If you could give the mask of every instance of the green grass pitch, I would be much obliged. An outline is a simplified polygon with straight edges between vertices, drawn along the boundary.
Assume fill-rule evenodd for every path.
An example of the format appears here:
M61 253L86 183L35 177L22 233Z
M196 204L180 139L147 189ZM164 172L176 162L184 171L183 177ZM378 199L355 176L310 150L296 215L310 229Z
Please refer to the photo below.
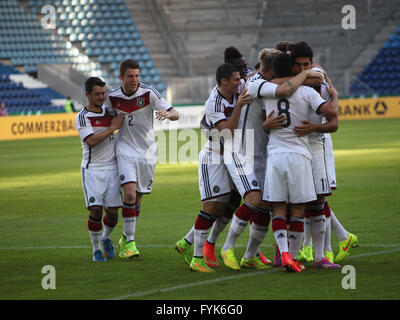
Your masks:
M187 232L194 222L200 207L196 164L158 164L152 194L143 198L141 215L136 230L136 242L141 254L136 260L123 260L118 257L105 263L92 263L91 248L87 227L88 212L85 208L80 175L81 148L79 137L0 142L0 299L138 299L142 300L173 299L238 299L242 300L297 299L400 299L400 119L382 120L342 121L338 132L333 135L335 152L338 189L329 200L330 206L345 227L359 238L360 246L351 250L351 255L341 264L354 266L356 273L356 289L343 289L341 284L344 276L340 270L316 270L306 264L307 270L299 274L288 274L277 268L261 272L246 270L234 272L221 265L215 274L203 274L190 272L182 257L174 249L175 242ZM56 269L56 290L43 290L42 285L42 267L50 264ZM267 257L273 258L273 234L270 230L261 248ZM238 259L243 255L248 238L248 227L238 240L236 252ZM112 236L115 245L123 231L121 218ZM221 247L226 235L227 228L217 241L217 250ZM337 238L332 234L333 248L337 249Z

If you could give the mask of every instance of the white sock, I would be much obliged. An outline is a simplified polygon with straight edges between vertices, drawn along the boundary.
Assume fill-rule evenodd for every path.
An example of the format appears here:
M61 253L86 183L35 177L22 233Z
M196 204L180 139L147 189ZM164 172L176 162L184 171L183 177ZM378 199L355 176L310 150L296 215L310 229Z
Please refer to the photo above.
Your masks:
M104 226L103 231L101 238L102 241L103 239L103 241L107 239L110 239L111 234L114 229L114 227L110 227L106 225L102 225Z
M102 233L102 231L93 231L89 230L90 239L92 244L93 249L93 253L94 252L98 250L101 250L101 246L100 244Z
M339 239L341 241L343 241L347 239L348 237L348 233L346 229L342 226L336 217L332 210L331 211L331 226L332 230L336 235Z
M230 220L231 219L224 216L219 216L221 217L216 218L215 222L214 222L207 240L209 243L214 244L216 243L217 239L220 234L224 229L229 222Z
M114 229L118 219L114 220L116 221L111 221L107 219L107 216L105 216L103 220L103 231L101 239L103 241L107 239L110 239L111 235Z
M312 237L310 227L310 218L304 218L304 234L303 247L306 246L312 247Z
M325 239L324 243L325 247L324 250L330 252L332 252L331 241L331 217L326 217L326 226Z
M226 240L224 244L223 249L225 251L229 249L234 247L237 239L243 231L249 222L239 218L235 215L234 214L232 220Z
M137 217L136 216L134 217L123 217L124 235L126 237L126 241L129 242L130 241L134 241L135 231L136 227Z
M193 225L189 232L188 232L184 238L185 238L188 243L193 244L194 240L194 225Z
M258 225L253 222L253 223L250 224L250 235L246 251L244 255L244 259L248 259L256 256L259 251L259 248L264 239L266 235L269 227Z
M313 241L314 249L314 258L315 262L319 262L324 256L325 241L326 225L326 219L325 215L318 215L320 216L315 216L311 217L310 226Z
M288 252L288 245L287 230L279 229L281 230L277 230L274 232L274 236L278 246L281 253L284 252Z
M207 238L208 230L200 229L194 229L194 256L197 257L203 257L203 247Z

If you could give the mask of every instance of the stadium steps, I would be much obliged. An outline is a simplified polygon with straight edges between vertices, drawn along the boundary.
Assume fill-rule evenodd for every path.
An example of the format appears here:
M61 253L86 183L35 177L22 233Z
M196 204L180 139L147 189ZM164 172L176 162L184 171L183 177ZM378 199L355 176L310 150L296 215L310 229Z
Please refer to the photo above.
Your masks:
M178 35L185 43L188 51L192 59L192 63L195 76L214 76L216 67L223 62L223 54L226 47L233 46L237 47L245 56L248 56L254 43L257 29L256 25L260 4L260 0L250 0L245 2L234 0L207 0L203 1L187 0L169 0L164 3L165 9L169 12L170 16Z
M263 25L263 31L260 41L261 47L271 47L281 40L294 41L304 40L310 44L314 51L315 61L321 63L327 71L329 76L342 96L345 92L345 80L344 73L352 64L354 59L364 50L370 39L370 33L373 37L383 28L387 21L391 7L396 4L396 0L378 0L371 2L370 15L368 16L366 1L356 0L352 2L356 10L356 30L344 30L341 25L344 16L341 12L342 7L348 3L344 0L332 1L325 0L311 1L300 0L295 2L289 1L280 1L272 5L267 12ZM371 24L368 30L368 23Z
M166 43L162 37L154 22L154 17L149 9L147 8L145 0L130 0L126 1L126 5L145 44L160 75L165 82L171 77L178 77L177 65L174 62L174 60L167 48L168 48Z

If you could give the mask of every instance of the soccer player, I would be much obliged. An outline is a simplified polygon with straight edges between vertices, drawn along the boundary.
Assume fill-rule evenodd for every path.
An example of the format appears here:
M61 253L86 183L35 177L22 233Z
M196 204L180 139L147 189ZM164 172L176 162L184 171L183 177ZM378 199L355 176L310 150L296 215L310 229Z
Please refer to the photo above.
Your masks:
M309 261L314 261L318 264L321 255L320 244L314 243L315 258L313 256L313 243L312 239L316 237L321 238L323 226L317 227L312 225L312 221L318 221L323 224L322 216L325 215L325 220L326 228L324 242L323 257L332 262L339 262L349 254L349 249L357 244L358 240L356 236L348 232L340 223L331 210L324 194L329 195L328 189L336 189L336 180L332 140L330 134L337 125L337 119L332 119L325 124L323 118L316 116L311 121L306 121L300 126L294 129L299 134L308 136L314 150L313 155L320 159L313 159L313 168L315 163L319 163L320 169L312 168L317 170L313 180L317 182L316 188L326 190L320 190L321 194L316 203L310 206L309 210L306 210L305 215L310 221L309 228L305 227L303 248L299 253L299 258ZM321 68L313 67L313 52L311 47L306 42L302 41L293 45L291 55L294 62L294 73L311 69L316 70L324 74L325 72ZM331 227L339 238L339 249L336 257L334 260L331 245ZM325 100L329 98L326 88L332 85L327 77L328 82L325 82L315 88ZM325 154L321 157L321 145Z
M285 115L286 121L283 129L271 129L267 149L268 153L266 174L264 185L263 200L271 202L273 212L272 227L277 244L281 253L282 265L286 271L301 272L302 268L292 257L296 257L300 248L304 227L303 215L306 203L316 200L316 195L313 181L311 161L311 150L307 137L298 137L293 130L294 127L302 124L301 120L308 119L311 113L321 113L328 119L337 116L337 92L333 89L328 89L333 98L329 104L314 90L305 86L300 86L290 97L281 99L264 99L266 113L270 114L273 110L277 115ZM273 66L275 77L286 77L292 75L292 60L288 54L283 53L274 59ZM286 216L288 204L290 204L290 214L289 231L286 224Z
M314 245L315 256L314 261L314 267L319 268L332 269L341 267L329 260L329 254L325 253L326 221L324 210L324 206L326 199L331 193L324 151L324 133L335 132L338 127L338 121L337 117L333 117L324 124L325 120L321 114L311 114L309 121L304 119L302 125L298 127L294 127L295 132L300 136L308 136L308 138L312 152L312 164L314 184L317 196L317 200L307 205L305 211L305 228L305 242L308 238L312 238ZM293 70L294 74L311 68L313 56L313 52L310 46L304 42L299 42L292 46L291 56L294 63ZM318 91L325 100L330 99L327 90L328 83L324 82L317 87ZM302 251L299 251L299 260L303 259L307 260L308 256L312 256L312 252L306 252L308 247L311 251L311 247L305 246ZM303 251L308 253L308 255L303 254Z
M88 225L89 233L93 249L93 261L107 261L102 252L100 241L102 242L106 257L112 259L115 255L115 250L111 240L110 236L118 220L118 208L122 207L121 190L118 179L117 166L115 154L115 144L113 132L121 127L124 119L124 115L120 115L112 119L103 104L105 95L104 83L100 78L92 77L86 80L85 85L86 96L88 100L88 105L77 114L75 120L75 126L80 136L83 150L83 156L81 164L81 168L82 182L86 205L89 212ZM104 229L102 233L102 220L103 209L107 212L103 219Z
M140 82L140 67L137 61L128 59L120 63L120 74L121 86L109 92L106 99L106 105L112 114L125 114L125 120L116 137L116 153L120 183L124 193L122 214L124 225L123 235L119 241L120 248L119 257L130 258L139 256L135 240L135 231L143 194L148 194L152 191L157 157L157 149L153 129L153 113L156 109L156 118L160 120L166 119L174 121L179 119L179 114L155 89Z
M279 85L268 82L273 76L272 64L273 60L280 52L274 49L262 49L259 54L259 59L261 70L246 82L247 91L251 93L253 98L253 102L242 109L240 120L237 128L242 130L242 134L239 138L239 145L242 147L238 153L244 157L251 158L254 164L253 168L256 178L256 182L260 185L261 191L265 174L266 152L267 135L262 126L265 116L263 109L262 97L289 97L308 77L319 76L316 72L305 72L291 79L287 79L283 84ZM234 254L234 248L236 241L250 220L250 235L245 254L241 261L240 266L259 269L265 269L262 265L258 263L256 256L259 252L259 248L268 230L270 218L268 204L260 202L256 210L240 210L243 206L236 211L231 224L221 255L225 264L233 269L238 269L239 265ZM272 126L281 124L282 116L274 117L270 113L268 119ZM246 146L251 143L254 145L254 150ZM251 131L253 135L247 135Z
M248 206L256 207L260 199L259 186L249 183L250 176L245 173L239 176L238 167L243 168L240 158L236 156L229 145L232 141L232 132L236 127L240 116L241 108L252 101L245 89L239 96L238 89L241 83L240 75L236 67L230 64L222 64L217 68L216 75L217 86L213 90L205 105L206 124L210 129L208 141L199 154L199 165L198 170L201 201L201 210L195 221L194 228L193 258L190 263L190 270L200 272L216 272L207 265L203 257L203 249L209 229L212 225L217 216L222 216L226 211L226 204L230 197L232 186L232 179L235 184L239 193L243 197ZM184 255L186 261L190 260L187 256L190 246L189 242L185 237L177 242L177 250ZM233 161L228 164L225 158L225 153L232 154Z
M224 52L224 63L229 63L235 66L237 66L240 74L241 79L246 79L254 73L254 71L248 68L246 59L237 48L236 48L232 46L227 48L226 48Z

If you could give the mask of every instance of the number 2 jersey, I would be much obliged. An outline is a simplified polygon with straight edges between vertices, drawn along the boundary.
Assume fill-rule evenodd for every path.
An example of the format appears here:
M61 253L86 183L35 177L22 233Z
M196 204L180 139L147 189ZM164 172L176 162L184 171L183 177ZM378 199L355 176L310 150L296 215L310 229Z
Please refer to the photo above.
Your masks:
M133 94L129 96L124 93L121 87L113 90L108 93L106 100L106 104L107 108L113 116L122 113L126 114L122 127L118 131L116 139L116 156L123 156L129 158L137 158L146 159L150 161L155 161L157 157L157 150L153 128L153 114L154 110L168 110L173 107L162 97L158 91L144 84L139 84L137 91Z
M302 120L309 120L310 116L313 112L319 113L320 106L326 102L312 87L301 86L288 98L263 99L267 115L274 110L274 116L283 114L286 116L287 126L281 129L271 129L267 149L268 147L268 154L287 152L301 153L311 160L311 151L307 136L300 137L295 134L293 127L303 125Z
M108 137L96 145L91 147L85 143L85 139L94 134L98 134L105 130L111 125L111 118L104 105L101 108L101 112L97 113L84 108L75 116L75 127L80 135L83 152L81 166L86 169L91 168L104 169L116 169L115 144L114 135L112 134Z

